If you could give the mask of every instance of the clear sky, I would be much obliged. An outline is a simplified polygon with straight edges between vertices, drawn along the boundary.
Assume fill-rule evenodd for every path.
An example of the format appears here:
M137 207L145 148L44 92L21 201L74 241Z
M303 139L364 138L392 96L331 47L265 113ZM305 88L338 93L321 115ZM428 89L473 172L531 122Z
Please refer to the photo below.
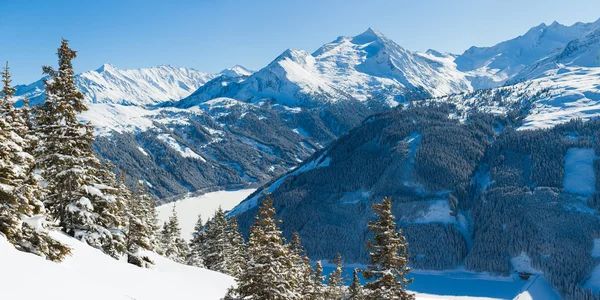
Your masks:
M429 48L454 53L461 53L472 45L489 46L525 33L528 29L543 22L549 24L555 20L568 26L578 21L590 22L600 18L600 1L594 0L334 0L187 0L118 0L77 0L0 0L0 61L10 60L15 84L29 83L40 78L42 65L56 65L55 53L62 37L70 40L73 48L80 52L74 66L79 73L97 68L107 61L119 68L138 68L166 64L189 67L208 72L216 72L239 63L254 70L264 66L287 48L304 49L310 52L342 35L354 36L372 26L407 49L423 51Z

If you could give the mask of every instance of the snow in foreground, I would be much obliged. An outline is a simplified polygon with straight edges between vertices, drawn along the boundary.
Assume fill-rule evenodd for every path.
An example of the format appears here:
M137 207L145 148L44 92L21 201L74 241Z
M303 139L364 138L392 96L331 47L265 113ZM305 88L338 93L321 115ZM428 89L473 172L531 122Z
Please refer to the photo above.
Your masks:
M213 215L216 209L220 206L224 210L230 210L255 191L253 188L233 191L220 191L208 193L200 196L190 197L171 203L157 207L159 222L165 222L172 214L174 204L179 218L183 238L187 240L191 239L193 231L200 213L204 222Z
M0 295L0 299L31 300L43 299L78 300L84 299L89 300L155 300L170 299L177 300L192 299L213 300L220 299L234 282L233 278L223 274L203 269L178 264L153 253L147 254L157 263L153 269L143 269L113 258L79 241L58 232L51 232L54 238L72 247L72 256L67 257L62 263L54 263L37 256L16 250L4 237L0 237Z

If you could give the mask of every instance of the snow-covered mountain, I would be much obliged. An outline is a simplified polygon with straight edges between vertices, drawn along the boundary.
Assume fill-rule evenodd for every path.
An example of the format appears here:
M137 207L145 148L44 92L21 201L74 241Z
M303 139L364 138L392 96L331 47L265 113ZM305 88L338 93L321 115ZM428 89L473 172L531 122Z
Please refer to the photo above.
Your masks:
M220 74L230 77L234 77L249 76L254 73L254 71L249 70L244 67L239 65L238 65L233 66L233 67L225 69L220 72Z
M571 41L564 47L555 51L550 55L528 66L522 71L514 77L514 81L519 81L556 75L567 72L569 68L576 68L580 67L591 68L595 68L600 67L600 27L583 36Z
M292 107L308 107L352 99L363 101L370 99L379 101L391 106L407 99L438 96L465 91L471 89L470 84L463 74L456 69L452 56L434 52L420 53L408 51L372 28L355 37L340 37L334 41L323 46L312 54L305 51L288 49L264 68L241 80L232 80L225 82L219 79L200 88L189 97L176 104L179 107L189 107L219 97L226 97L256 104L265 98Z
M586 35L600 28L600 19L592 23L576 23L571 26L566 26L554 21L551 25L541 24L532 28L523 35L513 39L505 41L491 47L471 47L455 59L459 71L465 72L475 89L496 87L510 80L530 65L551 55L558 55L567 44Z
M120 70L110 64L105 64L96 70L86 72L76 75L75 79L78 87L83 93L88 103L106 103L143 106L152 105L170 100L177 100L187 96L195 90L210 80L221 75L202 72L189 68L177 68L170 66L161 66L157 67L127 70ZM28 96L34 105L44 101L43 89L43 82L40 80L29 85L23 86L17 86L17 95Z
M287 50L256 73L238 65L216 74L209 74L190 69L165 66L135 70L120 70L107 63L97 70L76 75L76 80L91 109L80 117L95 124L99 138L97 149L103 157L111 160L129 173L130 177L145 180L155 194L164 197L206 188L228 187L262 183L284 172L360 123L364 117L410 100L429 98L456 103L460 107L487 107L505 113L509 110L505 104L529 103L525 97L532 97L549 89L553 91L552 97L534 104L535 110L530 110L525 128L547 127L577 117L592 117L597 115L594 87L597 80L598 27L599 22L566 26L556 23L534 27L522 36L488 48L473 47L460 56L429 50L424 53L406 50L379 32L371 28L354 37L340 37L311 53L303 50ZM527 80L515 89L513 95L498 103L475 96L472 89L484 86L496 87L515 80ZM18 96L28 95L35 103L43 100L43 83L39 81L30 85L18 87ZM556 100L557 95L578 94Z

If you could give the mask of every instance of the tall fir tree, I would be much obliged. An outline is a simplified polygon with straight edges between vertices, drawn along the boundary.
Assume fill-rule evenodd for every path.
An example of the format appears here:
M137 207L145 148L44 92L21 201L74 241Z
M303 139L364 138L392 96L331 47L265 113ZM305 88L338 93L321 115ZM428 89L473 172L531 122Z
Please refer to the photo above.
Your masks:
M353 276L351 285L348 288L348 292L346 298L348 300L364 300L365 298L364 291L362 285L358 276L358 270L355 268L353 271Z
M10 86L11 78L8 63L2 74L3 88L1 92L2 96L0 104L0 233L4 236L19 249L39 255L55 261L61 261L71 250L48 236L48 232L52 225L46 221L44 204L40 201L41 191L33 171L34 159L30 152L29 129L21 113L15 109L12 99L15 89Z
M120 231L121 223L119 205L111 193L115 187L102 181L109 176L92 150L93 136L93 127L90 123L85 124L78 121L76 115L88 109L83 102L84 97L75 84L72 61L76 56L76 52L70 48L67 41L63 39L57 53L59 65L58 71L46 66L42 68L48 79L44 80L46 99L42 107L36 111L36 121L38 128L39 139L35 152L37 167L42 170L42 175L46 183L46 193L44 203L63 231L68 234L106 252L115 257L119 256L121 247L116 246L122 238Z
M237 279L237 287L231 289L225 299L264 300L285 300L304 299L299 292L299 279L294 271L296 261L291 252L290 245L285 242L275 217L275 210L273 206L273 201L270 196L263 200L254 224L250 229L250 235L248 243L248 261L246 267Z
M373 209L378 219L374 221L369 222L368 226L370 230L374 235L374 239L369 241L367 247L370 251L370 262L363 274L367 280L372 280L365 285L368 292L366 299L403 300L415 299L414 294L409 294L406 290L408 284L412 282L412 279L407 279L408 272L412 269L408 267L409 257L407 251L408 245L401 229L397 229L392 212L391 198L386 197L381 204L373 204Z
M176 262L185 263L189 253L189 248L186 242L181 236L181 230L178 217L175 206L174 205L172 214L168 221L164 223L160 236L160 248L158 253Z
M203 248L206 239L205 234L204 227L201 216L199 214L196 224L194 228L194 232L192 234L192 238L189 243L190 253L187 259L187 264L192 266L201 267L205 267L203 262L204 262Z
M146 194L143 183L139 182L135 195L131 195L125 185L125 178L122 174L120 182L120 189L128 198L126 212L127 212L126 227L125 231L126 235L126 243L128 259L129 263L142 267L148 267L154 263L148 257L141 254L141 250L153 250L154 246L153 242L156 229L155 208L153 204L153 200Z
M325 299L334 300L342 300L344 297L344 288L345 284L343 274L343 265L342 258L339 252L336 257L332 262L337 266L331 273L327 281L327 285L325 293Z

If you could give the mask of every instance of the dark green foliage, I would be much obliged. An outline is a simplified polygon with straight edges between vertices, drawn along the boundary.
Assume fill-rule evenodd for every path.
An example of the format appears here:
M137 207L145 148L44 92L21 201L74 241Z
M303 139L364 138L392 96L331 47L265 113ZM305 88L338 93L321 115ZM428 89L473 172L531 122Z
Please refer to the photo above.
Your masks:
M397 229L392 212L392 203L390 197L384 199L381 204L373 204L373 209L377 217L377 221L371 221L368 225L369 229L374 235L373 239L368 242L367 247L370 251L370 261L367 269L362 272L367 280L374 279L366 284L367 294L367 299L373 299L406 300L415 299L414 294L407 293L407 285L411 283L412 279L407 278L408 274L412 269L408 266L409 258L408 249L408 245L401 229Z

